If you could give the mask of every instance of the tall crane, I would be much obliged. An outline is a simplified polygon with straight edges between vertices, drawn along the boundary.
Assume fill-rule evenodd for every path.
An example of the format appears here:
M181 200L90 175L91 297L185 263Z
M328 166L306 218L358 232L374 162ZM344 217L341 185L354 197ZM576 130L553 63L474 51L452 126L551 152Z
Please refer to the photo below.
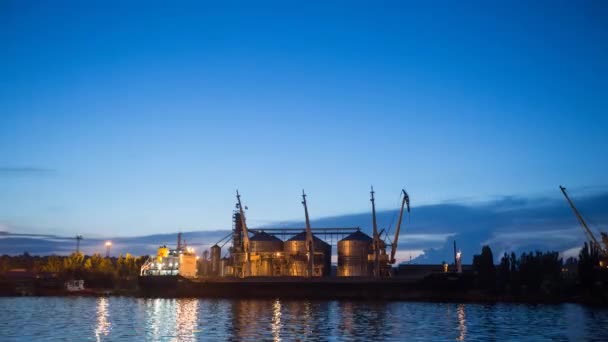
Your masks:
M249 276L250 272L250 252L249 247L250 243L246 221L244 213L243 208L238 190L236 191L237 201L237 205L239 209L241 225L243 237L243 250L245 257L244 263L243 265L242 276L245 277Z
M603 249L597 240L592 232L589 228L581 215L569 197L566 192L566 188L560 185L560 189L568 202L579 222L581 226L587 235L591 244L604 254L607 254L607 251Z
M376 278L380 276L380 239L377 227L375 207L374 192L372 185L370 193L371 195L372 210L373 228L372 250L373 252L373 274Z
M302 203L304 207L305 212L306 228L306 247L308 259L307 272L309 277L312 277L314 274L314 242L310 224L305 192L302 189L302 197L303 199Z
M391 249L390 264L394 264L396 261L395 257L398 241L402 219L404 211L404 208L407 204L407 209L408 215L410 212L410 202L409 197L406 191L402 189L403 196L402 201L400 212L397 224L394 239Z

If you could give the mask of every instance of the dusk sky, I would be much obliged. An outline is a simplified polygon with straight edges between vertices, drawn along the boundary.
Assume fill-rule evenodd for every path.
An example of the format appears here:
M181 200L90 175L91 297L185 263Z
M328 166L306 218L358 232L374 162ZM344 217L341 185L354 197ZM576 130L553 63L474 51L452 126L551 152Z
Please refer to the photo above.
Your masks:
M300 190L307 189L311 217L317 218L370 212L369 185L375 185L379 209L397 208L401 187L410 193L413 216L417 206L454 202L478 203L508 196L562 198L557 185L564 184L576 194L605 189L608 160L608 1L437 2L421 6L408 2L304 3L300 6L279 2L270 5L234 3L229 6L202 4L150 10L145 2L117 3L1 1L0 12L0 231L91 236L132 236L183 231L229 229L236 188L242 193L251 225L303 220Z

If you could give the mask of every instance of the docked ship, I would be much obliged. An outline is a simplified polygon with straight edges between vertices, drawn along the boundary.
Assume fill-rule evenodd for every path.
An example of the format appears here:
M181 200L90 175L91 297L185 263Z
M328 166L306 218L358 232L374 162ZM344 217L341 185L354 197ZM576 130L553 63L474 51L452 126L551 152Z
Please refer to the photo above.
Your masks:
M412 279L393 276L393 268L403 215L410 212L409 195L402 189L401 207L393 238L391 242L385 230L377 230L374 192L372 187L371 193L373 236L368 236L359 227L345 228L312 228L309 219L306 193L301 193L306 226L302 228L266 228L252 229L248 228L240 194L237 190L232 231L199 257L178 236L177 249L171 250L165 246L159 247L157 255L149 258L142 267L139 287L144 295L163 296L242 297L370 298L405 299L416 286ZM319 237L337 239L337 267L332 267L332 245ZM232 242L226 253L222 257L222 247ZM386 250L390 246L390 255Z

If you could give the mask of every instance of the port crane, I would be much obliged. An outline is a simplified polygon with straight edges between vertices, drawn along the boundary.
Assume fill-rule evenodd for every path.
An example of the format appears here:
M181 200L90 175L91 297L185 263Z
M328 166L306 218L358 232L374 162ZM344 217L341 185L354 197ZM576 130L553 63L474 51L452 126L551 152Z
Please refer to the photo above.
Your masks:
M307 206L306 195L303 189L302 192L302 196L303 200L302 203L304 207L305 212L306 230L306 248L308 260L307 271L307 275L311 278L314 274L314 242L310 224L308 211Z
M243 263L242 276L245 277L249 276L250 272L250 250L249 248L250 242L248 234L248 229L246 224L246 220L243 209L239 192L237 189L236 193L237 199L237 205L239 209L241 225L243 238L243 249L245 261L244 259Z
M391 248L391 253L389 261L393 265L396 261L395 257L398 241L402 219L404 211L404 207L407 206L407 211L409 215L410 211L410 202L408 193L403 189L402 190L403 196L400 211L399 217L397 223L394 239Z
M606 248L602 248L602 247L596 238L593 233L587 225L582 216L577 209L569 197L566 192L566 188L560 185L560 189L563 194L568 202L579 222L589 239L590 244L600 252L604 258L608 258L608 234L601 232L602 239L602 243L603 242Z

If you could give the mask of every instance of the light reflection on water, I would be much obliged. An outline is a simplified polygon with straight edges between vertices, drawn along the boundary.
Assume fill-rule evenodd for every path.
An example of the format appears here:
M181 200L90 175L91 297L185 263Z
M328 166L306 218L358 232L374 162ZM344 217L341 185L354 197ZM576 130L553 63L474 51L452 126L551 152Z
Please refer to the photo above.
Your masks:
M281 340L280 336L281 330L281 303L278 299L274 302L273 307L272 329L273 337L273 341L278 342L282 341Z
M466 336L466 328L465 309L465 305L463 304L458 304L457 310L458 328L460 334L459 335L457 339L459 341L464 341Z
M97 326L95 330L96 341L101 341L101 336L107 336L109 333L111 328L111 324L108 320L108 309L107 311L108 303L108 298L104 297L100 297L97 301Z
M121 297L97 298L73 297L26 297L22 298L0 298L0 341L86 340L95 341L190 341L209 340L289 341L296 340L335 341L350 340L467 341L492 340L509 341L534 340L605 341L605 328L608 323L608 310L590 308L572 304L554 305L470 304L388 302L251 300L173 299L142 299Z

